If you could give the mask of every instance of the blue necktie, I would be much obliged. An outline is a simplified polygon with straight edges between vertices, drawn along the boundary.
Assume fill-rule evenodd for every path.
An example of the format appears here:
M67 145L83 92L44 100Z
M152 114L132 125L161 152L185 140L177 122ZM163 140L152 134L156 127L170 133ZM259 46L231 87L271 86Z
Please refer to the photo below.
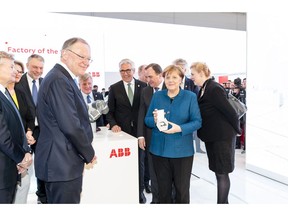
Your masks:
M91 103L91 99L90 95L87 95L87 104Z
M38 93L36 84L36 80L31 81L33 82L32 89L32 95L35 106L37 103L37 95Z

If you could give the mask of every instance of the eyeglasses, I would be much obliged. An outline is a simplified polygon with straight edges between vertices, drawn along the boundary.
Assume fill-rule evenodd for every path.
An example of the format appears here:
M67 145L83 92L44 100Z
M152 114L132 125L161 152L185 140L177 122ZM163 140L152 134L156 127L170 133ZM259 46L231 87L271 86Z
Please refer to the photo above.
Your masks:
M131 73L132 69L130 69L122 70L124 69L120 70L120 74L121 72L122 74L126 72L127 73Z
M16 70L18 73L22 74L25 73L21 70Z
M81 59L83 60L87 60L90 64L91 63L94 61L92 59L88 58L85 57L80 55L69 49L66 49L71 52L77 56Z

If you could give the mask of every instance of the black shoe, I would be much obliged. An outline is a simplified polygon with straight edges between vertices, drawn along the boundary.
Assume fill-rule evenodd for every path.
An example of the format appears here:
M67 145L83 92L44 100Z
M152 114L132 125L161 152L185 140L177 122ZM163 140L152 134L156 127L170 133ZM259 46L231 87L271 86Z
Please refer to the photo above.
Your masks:
M141 204L145 204L146 202L146 198L143 192L140 193L139 203Z
M97 127L96 129L96 133L97 132L101 131L101 128Z
M37 200L37 204L47 204L47 200L46 197L40 197L42 198L38 197Z
M152 186L148 185L144 187L146 188L145 189L146 193L151 193L151 187Z

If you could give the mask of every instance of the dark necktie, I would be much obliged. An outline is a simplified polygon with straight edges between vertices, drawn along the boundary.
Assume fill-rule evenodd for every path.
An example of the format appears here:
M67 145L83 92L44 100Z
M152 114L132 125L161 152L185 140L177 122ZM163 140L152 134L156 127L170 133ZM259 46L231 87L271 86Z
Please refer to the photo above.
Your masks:
M154 88L155 92L156 92L160 89L157 87Z
M16 112L19 119L22 127L24 132L24 127L22 123L22 119L16 106L7 89L5 89L5 94L7 97L9 101L13 107L15 111Z
M37 96L38 92L36 84L36 80L31 81L33 82L32 89L32 95L35 106L37 103Z
M90 95L87 95L87 104L91 103L91 99Z
M18 110L14 102L7 89L5 89L5 95L6 95L8 99L15 111L17 115L20 122L22 128L23 134L25 134L25 130L22 122L22 119ZM23 146L24 150L28 151L27 152L31 150L28 145L27 140L24 138L22 146Z
M133 103L133 92L131 87L131 83L126 84L128 85L128 96L131 106Z

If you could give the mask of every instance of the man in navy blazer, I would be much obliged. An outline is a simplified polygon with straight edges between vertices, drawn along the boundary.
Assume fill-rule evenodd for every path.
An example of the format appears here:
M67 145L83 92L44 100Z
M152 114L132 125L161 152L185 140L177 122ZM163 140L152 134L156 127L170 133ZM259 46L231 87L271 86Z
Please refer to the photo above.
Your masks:
M24 172L31 165L32 161L31 149L28 146L24 129L20 115L11 97L6 88L9 82L15 82L16 73L14 70L14 60L13 56L5 52L0 51L0 177L0 203L12 203L15 195L16 185L17 185L18 173Z
M34 139L33 142L29 143L31 147L34 152L36 147L39 134L39 128L37 119L36 114L36 109L37 101L34 101L32 94L33 84L34 80L38 92L40 86L43 79L42 76L44 68L44 64L45 62L43 57L37 54L32 54L30 57L29 55L26 65L28 71L22 76L20 80L15 86L15 90L18 95L24 97L27 104L23 104L23 101L19 100L19 107L26 106L30 115L33 119L27 119L28 115L25 117L22 114L22 118L24 118L24 122L28 123L26 128L26 132L30 130ZM47 203L46 193L45 188L44 182L38 179L37 180L37 189L36 194L38 198L36 202L43 204ZM20 112L21 114L22 108L21 108Z
M35 156L35 171L37 177L45 182L47 201L49 203L80 203L80 196L82 189L82 180L84 168L84 164L92 163L93 166L96 162L96 158L94 150L92 146L93 135L86 105L81 93L74 80L78 76L83 75L91 63L91 54L89 45L83 38L69 38L62 46L60 63L57 63L48 73L43 80L38 95L37 113L40 130Z

